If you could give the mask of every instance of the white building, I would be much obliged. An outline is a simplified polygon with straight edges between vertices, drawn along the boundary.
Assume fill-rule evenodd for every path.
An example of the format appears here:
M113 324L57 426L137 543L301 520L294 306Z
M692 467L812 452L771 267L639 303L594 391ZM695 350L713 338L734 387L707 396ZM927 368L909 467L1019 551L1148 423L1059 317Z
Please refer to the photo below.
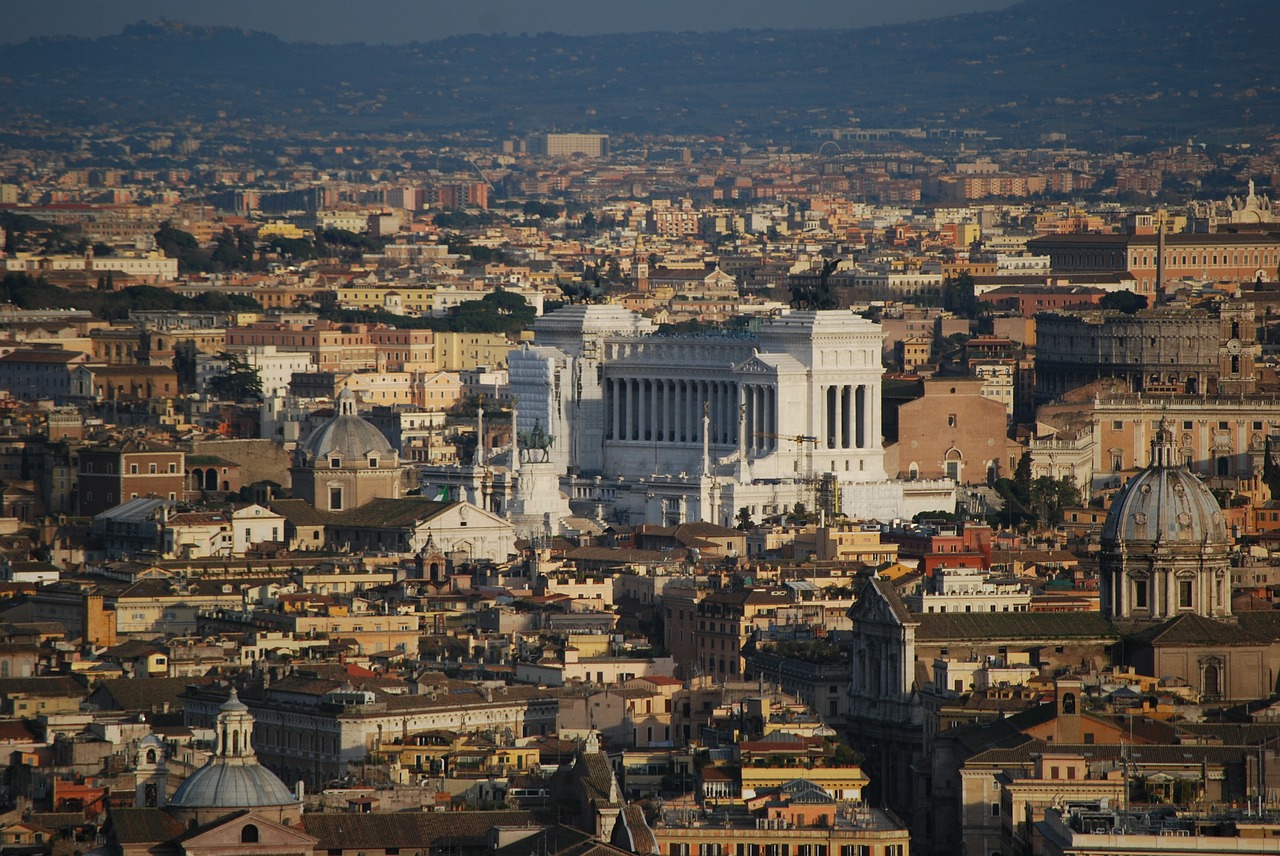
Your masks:
M233 533L233 550L236 555L244 555L251 545L266 542L284 542L285 518L281 515L255 503L235 510L231 514Z
M930 482L902 483L886 481L881 432L881 327L848 311L796 311L763 321L759 333L657 337L649 321L616 306L571 306L536 321L534 343L512 352L507 362L522 433L540 427L553 438L546 455L563 473L569 499L624 520L675 523L698 519L730 525L739 508L746 507L754 517L778 513L798 502L826 505L860 519L899 517L954 501L954 489ZM913 493L927 494L920 509L913 506Z
M246 363L257 370L264 394L268 395L287 391L293 374L314 371L315 365L311 354L302 352L281 351L274 345L253 345L239 350Z
M1023 583L1015 581L1004 582L991 579L985 570L973 568L938 568L927 589L903 597L908 608L917 613L1026 612L1030 610L1031 592Z

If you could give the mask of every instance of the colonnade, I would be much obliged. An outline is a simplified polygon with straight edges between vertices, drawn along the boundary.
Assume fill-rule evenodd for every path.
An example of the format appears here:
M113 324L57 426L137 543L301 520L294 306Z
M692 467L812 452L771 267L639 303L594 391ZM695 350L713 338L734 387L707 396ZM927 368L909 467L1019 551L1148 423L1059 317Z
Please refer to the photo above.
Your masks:
M822 386L822 400L824 404L823 432L819 441L829 449L861 449L873 447L877 435L876 424L877 417L875 396L869 393L870 386L866 384Z
M775 386L769 385L745 384L742 388L743 399L742 403L743 419L745 431L745 448L749 453L762 454L773 451L777 446L777 390Z
M765 454L777 448L779 394L775 385L713 380L679 380L639 378L607 378L604 383L605 439L612 441L702 443L703 410L710 419L711 444L737 444L741 422L744 449L751 454ZM821 404L818 445L830 449L867 449L875 446L878 416L876 398L869 383L820 386Z
M732 444L738 441L739 409L739 384L733 381L608 378L604 383L605 436L607 440L694 443L701 443L704 410L710 421L711 442L715 444Z

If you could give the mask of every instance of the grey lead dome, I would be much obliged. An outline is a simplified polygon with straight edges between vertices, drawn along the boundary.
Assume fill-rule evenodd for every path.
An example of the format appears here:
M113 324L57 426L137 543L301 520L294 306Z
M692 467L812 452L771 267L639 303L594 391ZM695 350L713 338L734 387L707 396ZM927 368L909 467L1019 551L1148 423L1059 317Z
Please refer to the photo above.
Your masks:
M243 764L220 763L207 765L195 771L182 783L169 801L170 806L193 808L241 808L290 805L298 801L280 779L255 760L251 763Z
M215 727L216 743L213 755L205 765L195 771L182 783L168 802L169 806L179 808L244 808L289 806L298 803L297 799L278 777L259 763L251 745L254 721L249 709L238 697L233 687L227 701L220 706Z
M1101 538L1104 545L1141 542L1172 544L1227 543L1229 535L1221 507L1207 486L1180 463L1171 442L1154 444L1155 460L1151 466L1131 478L1116 495L1103 526Z
M345 389L337 398L337 414L334 419L317 429L304 444L303 449L309 459L318 460L334 456L349 459L363 459L371 454L382 455L391 455L393 450L387 439L377 428L357 414L355 406L355 394Z

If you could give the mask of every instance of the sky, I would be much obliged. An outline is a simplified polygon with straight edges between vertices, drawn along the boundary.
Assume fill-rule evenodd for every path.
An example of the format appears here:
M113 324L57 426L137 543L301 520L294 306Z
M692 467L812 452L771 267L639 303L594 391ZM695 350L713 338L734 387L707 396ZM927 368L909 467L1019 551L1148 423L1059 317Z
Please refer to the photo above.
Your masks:
M522 33L557 32L571 35L655 31L712 31L745 28L845 29L1009 7L1014 0L732 0L442 0L43 0L7 0L0 42L15 43L39 36L95 37L117 33L131 23L164 19L194 24L231 26L272 33L287 41L386 44L422 41L469 33Z

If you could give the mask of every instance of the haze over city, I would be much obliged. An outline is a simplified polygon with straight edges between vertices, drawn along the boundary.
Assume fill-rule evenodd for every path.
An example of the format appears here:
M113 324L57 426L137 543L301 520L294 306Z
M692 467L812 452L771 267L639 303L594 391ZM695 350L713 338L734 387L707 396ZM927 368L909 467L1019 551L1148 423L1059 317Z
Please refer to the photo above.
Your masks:
M125 0L106 4L89 0L60 0L51 4L20 3L21 11L10 16L2 40L10 43L43 36L96 37L116 33L125 26L141 20L172 19L200 25L229 26L272 33L285 40L337 44L341 43L396 44L470 34L509 34L550 32L577 35L657 31L720 31L732 29L844 29L933 18L1007 7L1013 0L923 0L897 5L861 0L803 0L784 9L767 0L656 0L646 3L594 2L587 0L480 0L470 3L448 3L437 0L370 0L357 8L337 0L272 0L266 3L237 0L194 0L177 5L165 0Z
M1280 23L1269 0L1078 0L944 3L576 2L165 2L22 4L0 41L0 745L0 853L327 856L1052 856L1280 852L1280 85L1272 66Z

